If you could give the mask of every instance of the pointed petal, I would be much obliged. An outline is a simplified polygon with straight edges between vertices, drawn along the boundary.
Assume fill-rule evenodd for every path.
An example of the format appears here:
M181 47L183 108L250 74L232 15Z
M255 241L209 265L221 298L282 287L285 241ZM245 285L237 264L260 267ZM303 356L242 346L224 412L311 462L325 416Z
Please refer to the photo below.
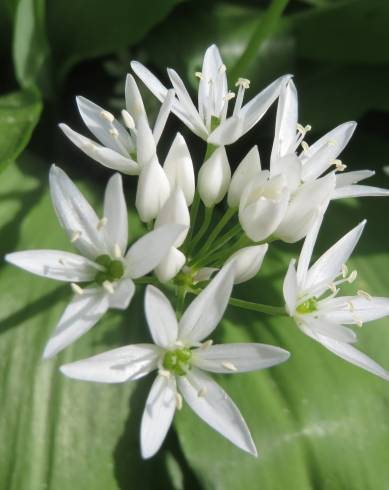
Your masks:
M158 266L153 270L158 279L161 283L165 283L173 279L184 266L186 262L186 257L181 251L174 247L172 247L166 256L162 260Z
M255 177L261 172L261 167L260 158L257 146L254 146L247 154L240 163L233 174L229 187L227 200L230 207L238 207L239 205L240 199L246 187L251 181Z
M170 194L170 185L167 176L158 161L153 161L148 164L144 165L139 176L136 197L136 207L140 217L143 222L148 223L156 218L164 205Z
M137 159L139 164L141 168L155 161L159 166L159 164L156 152L156 146L153 134L148 121L146 114L141 114L137 121Z
M81 253L93 259L105 252L106 250L105 242L102 235L98 230L98 225L99 221L96 214L90 205L81 193L65 173L58 167L52 164L49 175L51 198L59 221L71 240ZM75 234L79 235L75 241L74 238Z
M128 242L128 221L127 208L124 196L123 189L122 179L119 174L115 174L109 180L106 188L104 202L104 217L108 220L104 228L105 238L107 245L110 249L111 255L115 255L114 251L117 245L119 246L122 255L125 253Z
M161 376L157 376L151 388L142 417L141 428L141 447L142 457L146 459L151 457L158 451L162 444L170 427L174 416L176 405L176 397L177 393L175 380L172 376L168 378Z
M257 456L256 448L248 428L238 408L224 390L205 373L195 368L194 367L187 375L177 378L178 388L185 400L195 413L215 430L241 449L248 452L253 455ZM205 395L199 396L200 389Z
M291 192L295 192L301 184L301 172L302 168L300 159L294 154L289 154L272 162L271 171L271 177L274 177L278 175L282 175L284 177L290 191Z
M170 184L171 189L179 188L183 191L188 207L192 204L195 192L195 177L192 159L184 137L178 132L170 148L163 167L166 175Z
M145 312L150 332L153 339L154 343L163 348L168 349L173 348L177 339L178 325L176 315L169 301L161 291L153 286L149 285L146 289L145 298Z
M269 345L256 343L234 343L232 344L213 345L207 348L200 348L193 351L193 364L197 367L209 371L219 373L247 372L267 368L286 361L290 357L290 353L281 348Z
M370 170L361 170L357 171L353 171L340 173L336 174L336 188L338 188L346 186L357 183L362 180L364 180L370 177L375 175L375 172Z
M103 145L116 151L128 158L129 154L128 151L131 149L132 145L129 135L121 123L114 119L110 123L103 115L106 111L101 107L85 98L79 95L76 99L77 104L81 117L88 128L92 133ZM111 133L112 129L117 132L117 137L113 136Z
M307 234L302 248L300 254L298 261L297 272L297 282L300 290L304 290L306 277L311 259L313 251L317 238L323 220L324 214L322 211L315 220L312 226Z
M308 327L312 331L319 335L341 342L349 343L353 343L357 341L357 336L354 331L341 325L338 323L331 321L326 317L312 317L308 315L304 317L304 322Z
M74 131L68 126L64 124L59 124L60 128L64 133L72 142L76 146L88 156L104 166L128 175L138 175L140 170L139 166L134 160L129 157L125 157L118 152L109 148L99 145L92 140Z
M155 224L155 229L167 224L179 224L185 227L184 232L179 237L174 245L176 247L180 247L183 243L189 230L190 222L190 216L185 197L181 189L179 187L171 193L157 217Z
M131 74L127 74L125 86L125 94L126 108L128 112L134 120L136 126L140 117L146 115L146 113L141 94L134 78Z
M268 244L263 244L261 245L245 247L236 252L227 260L226 264L233 262L234 264L234 284L239 284L247 281L254 277L259 271L262 265L263 260L268 249Z
M120 383L141 378L153 370L157 368L158 361L160 356L160 349L151 344L136 344L114 349L92 357L68 364L63 365L59 368L63 374L71 378L88 381L104 383Z
M107 295L100 289L84 290L83 295L76 295L66 308L58 323L55 331L46 346L43 355L44 358L50 358L68 346L92 328L106 312L109 306Z
M98 270L95 264L91 261L79 255L74 254L62 251L50 250L31 250L12 253L5 256L6 261L20 268L37 275L66 282L80 282L93 280Z
M203 163L198 174L198 191L202 200L206 207L211 207L222 201L227 192L231 178L231 171L226 152L224 147L218 147L212 154L209 159Z
M165 127L169 115L172 109L173 104L175 97L175 93L173 89L170 89L167 94L165 99L161 106L156 119L153 130L153 135L156 146L159 141Z
M177 239L184 230L183 225L165 225L146 234L131 246L125 258L129 274L131 278L136 279L147 274L157 267L157 266L167 254Z
M329 320L337 323L354 324L361 322L363 323L389 316L389 299L384 297L343 296L345 297L338 297L325 301L325 315Z
M220 271L198 297L193 300L182 316L179 325L179 340L181 340L189 345L202 340L208 336L216 327L221 320L229 300L233 286L234 270L233 264L227 264Z
M110 308L119 309L123 310L127 308L132 299L135 292L135 284L131 279L127 278L128 279L122 279L113 284L114 292L108 295L109 306Z
M381 188L363 185L354 185L356 184L336 188L332 196L332 199L348 198L355 197L389 197L389 190Z
M289 315L293 316L295 312L297 303L298 293L297 278L295 266L296 260L292 259L289 265L288 270L283 283L283 293L287 310Z
M298 119L298 101L296 88L292 79L285 83L282 87L278 101L275 134L271 156L271 168L273 163L273 162L293 152L296 139L296 135Z
M322 255L311 267L308 272L305 284L305 288L308 289L324 281L332 282L337 275L339 275L342 269L342 265L346 263L359 240L367 220L364 220L344 236Z

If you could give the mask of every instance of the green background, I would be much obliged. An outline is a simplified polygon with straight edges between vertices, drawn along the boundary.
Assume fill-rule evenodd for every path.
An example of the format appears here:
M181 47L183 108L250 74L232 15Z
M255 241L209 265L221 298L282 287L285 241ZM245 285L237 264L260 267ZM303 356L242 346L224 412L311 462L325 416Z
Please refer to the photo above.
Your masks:
M0 488L10 490L69 490L187 489L228 490L389 490L389 384L331 355L298 331L289 319L270 318L230 307L214 339L221 341L258 341L282 346L293 353L289 363L258 373L217 377L246 417L261 456L258 460L241 452L199 420L186 406L178 415L162 449L151 461L141 461L139 447L139 424L151 377L132 384L107 386L65 379L57 370L60 364L129 343L144 342L149 336L144 319L141 287L127 312L111 312L89 333L51 361L41 361L42 350L71 294L68 288L0 263ZM294 73L300 100L300 123L314 126L308 142L345 120L359 120L358 128L342 159L352 169L376 169L372 183L389 188L389 179L381 169L389 163L389 4L384 0L330 0L290 1L281 17L269 16L269 2L245 1L109 0L3 0L0 4L0 256L12 251L37 248L71 248L54 215L49 198L47 180L49 165L54 161L67 170L99 209L109 171L83 156L61 133L56 124L63 121L85 134L73 98L82 94L114 112L122 106L124 79L131 59L140 59L166 81L166 65L177 69L195 95L197 72L206 46L216 41L229 70L231 87L237 75L252 80L247 99L280 74ZM331 203L316 251L321 252L365 217L368 225L350 264L359 271L356 287L375 295L389 295L389 260L387 235L388 205L386 200L369 198ZM234 296L274 305L282 303L281 286L289 259L299 252L300 245L272 245L259 277L237 288ZM269 158L275 113L274 108L251 132L227 151L233 167L251 146L258 143L263 163ZM358 330L360 348L389 368L389 323L382 319ZM205 146L171 116L160 148L163 157L178 128L185 134L196 166L202 163ZM125 186L130 212L131 240L144 231L133 210L136 179L126 178ZM143 91L147 107L154 116L158 105L147 91Z

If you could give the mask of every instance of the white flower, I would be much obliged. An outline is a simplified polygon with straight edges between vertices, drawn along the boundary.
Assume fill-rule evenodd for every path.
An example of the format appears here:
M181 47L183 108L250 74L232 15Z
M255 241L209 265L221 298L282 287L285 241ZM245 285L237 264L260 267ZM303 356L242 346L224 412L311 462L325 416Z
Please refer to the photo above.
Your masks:
M212 207L222 201L226 194L231 180L231 171L226 152L224 147L218 147L212 154L203 164L199 170L198 179L198 191L201 198L206 207Z
M242 160L233 173L229 187L227 199L229 207L234 208L239 207L239 205L242 194L249 183L261 173L261 166L260 157L257 146L254 146Z
M264 257L268 249L268 244L245 247L239 250L229 257L226 264L233 263L234 265L234 284L239 284L247 281L254 277L259 271L262 265Z
M338 286L345 282L353 282L356 276L356 270L349 274L346 264L361 235L365 222L361 223L337 242L318 259L313 265L309 267L313 250L322 219L321 215L307 235L300 256L296 271L295 260L291 261L284 283L283 288L287 311L294 319L301 330L306 334L343 359L389 381L389 372L351 345L358 339L354 331L343 325L355 325L362 326L364 322L374 320L389 315L389 298L372 297L367 293L359 290L357 296L337 296L339 291Z
M126 253L128 238L128 225L127 210L123 193L121 175L115 174L109 181L105 193L103 217L99 219L95 212L82 194L62 170L53 165L50 171L50 187L53 204L60 223L72 242L79 251L80 255L58 250L36 250L11 253L6 256L7 261L21 268L38 275L70 283L75 294L74 298L66 308L52 337L45 348L44 358L51 357L74 341L93 327L109 308L126 309L136 289L133 280L143 276L153 270L161 261L185 228L179 225L164 226L145 235L132 245ZM77 283L86 283L87 287L83 289Z
M245 90L249 88L250 81L240 78L236 84L238 90L232 115L227 117L229 101L236 97L234 93L228 91L226 71L218 49L215 45L211 45L205 53L201 72L196 74L200 80L198 94L198 109L194 104L181 78L173 69L168 69L168 75L176 93L172 106L172 110L190 130L203 139L214 145L221 146L233 143L252 128L262 117L278 96L282 85L290 76L281 77L267 87L249 102L242 106ZM148 88L161 102L165 100L168 90L146 67L134 60L131 64L132 69Z
M143 165L149 162L155 154L155 147L159 140L169 114L175 91L167 91L153 129L155 130L151 131L142 99L133 77L129 74L126 81L126 103L127 109L122 111L123 125L111 113L85 98L80 96L76 98L78 109L85 124L100 144L76 132L64 123L59 125L67 137L80 149L86 154L98 162L107 167L129 175L138 175Z
M205 371L220 373L230 373L250 371L269 367L284 361L289 357L289 353L280 348L261 344L243 344L213 345L210 340L202 343L213 331L221 319L227 305L232 288L233 278L231 267L222 269L207 287L191 304L178 322L170 303L161 291L151 286L147 287L145 299L145 311L151 335L155 344L140 344L123 347L83 360L62 366L61 371L66 375L73 378L96 382L117 383L138 379L158 368L158 374L149 393L141 424L141 449L143 458L149 458L157 452L164 440L173 418L176 408L181 409L184 400L198 416L238 447L256 456L257 452L248 428L235 404L224 391Z
M349 122L342 124L329 132L310 146L304 141L305 134L310 130L310 126L303 127L298 122L298 109L297 94L294 82L290 80L282 86L278 104L275 135L271 156L270 172L272 176L287 172L287 180L294 186L302 183L312 183L332 167L335 172L342 172L347 168L338 158L350 139L356 127L356 122ZM355 184L373 175L374 172L367 170L342 173L336 173L336 188L332 191L331 199L366 196L389 196L389 191L385 189ZM302 146L302 151L297 155L298 147Z

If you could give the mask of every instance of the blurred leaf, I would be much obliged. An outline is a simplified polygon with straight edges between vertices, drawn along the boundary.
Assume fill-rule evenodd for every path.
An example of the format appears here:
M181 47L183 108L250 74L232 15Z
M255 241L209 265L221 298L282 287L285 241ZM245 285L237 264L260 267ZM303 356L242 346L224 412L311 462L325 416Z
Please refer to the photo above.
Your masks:
M176 475L180 471L174 454L165 450L150 461L141 461L139 446L139 424L151 378L139 384L110 385L76 382L61 375L58 368L61 364L95 354L118 346L147 340L147 332L143 317L143 294L136 295L131 307L131 313L110 312L94 329L54 359L47 361L41 360L42 351L70 297L70 289L66 285L34 276L3 263L0 269L1 294L0 299L0 358L2 414L0 421L0 429L4 442L0 449L0 488L10 490L71 490L78 488L85 490L116 490L134 488L149 490L169 490L180 486L170 484L170 466L174 465ZM22 159L22 163L8 168L0 181L0 199L1 255L14 250L41 248L69 249L68 241L58 224L51 206L47 182L47 167L30 156ZM99 189L101 199L104 189Z
M33 130L37 123L41 112L41 103L36 90L29 89L0 97L0 172L9 163L17 158L29 141Z
M22 87L28 87L35 84L42 88L44 93L51 93L49 69L47 65L49 53L49 49L46 36L45 14L46 0L19 0L14 23L14 33L13 54L16 76L18 81Z
M53 2L49 2L47 8L49 37L53 52L53 59L58 64L54 67L60 81L75 63L81 60L109 54L139 42L152 27L166 17L171 10L180 0L168 0L162 1L154 0L146 2L141 0L112 0L108 2L104 0L57 0Z

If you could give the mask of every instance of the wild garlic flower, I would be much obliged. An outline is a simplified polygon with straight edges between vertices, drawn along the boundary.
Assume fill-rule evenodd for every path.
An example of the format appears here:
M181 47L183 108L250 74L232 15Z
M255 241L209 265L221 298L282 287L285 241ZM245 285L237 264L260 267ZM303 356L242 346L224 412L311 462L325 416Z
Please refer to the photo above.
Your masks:
M239 343L213 346L211 340L204 341L214 330L224 314L233 285L232 265L223 268L207 287L188 307L179 321L169 301L161 291L151 285L147 287L145 297L145 312L149 328L154 344L137 344L119 348L87 359L61 366L61 371L71 378L104 383L119 383L139 379L154 370L158 370L147 400L141 423L141 450L143 458L150 458L159 450L171 425L176 409L181 410L184 400L200 418L238 447L256 456L257 450L248 428L238 408L225 392L205 371L231 374L262 369L287 361L289 353L281 348L255 343Z
M198 108L193 102L182 80L175 70L168 68L168 75L176 94L172 106L172 112L195 134L209 143L218 146L232 144L251 129L263 116L279 95L282 85L289 79L290 75L281 77L267 87L247 103L242 105L245 92L250 87L250 81L241 77L236 81L237 93L228 91L226 69L216 45L212 45L206 50L203 61L202 71L195 74L199 78L198 101ZM132 69L154 95L162 102L166 99L168 90L146 67L137 61L132 61L131 65ZM229 102L235 98L235 102L232 114L228 116Z
M297 325L304 333L320 343L330 351L349 362L358 366L384 379L389 380L389 372L374 361L351 345L358 340L355 332L345 325L356 325L361 328L365 322L381 318L389 315L389 298L373 297L361 290L354 296L338 296L340 284L347 282L352 283L356 277L356 270L349 273L346 263L353 251L360 237L365 225L365 220L349 232L322 255L313 265L309 265L322 219L322 215L316 222L306 237L296 268L295 260L292 260L285 278L283 288L286 307L289 315L293 317Z
M61 169L53 165L50 171L50 188L52 200L59 222L81 255L57 250L36 250L11 253L5 257L8 262L37 275L70 283L75 296L65 310L52 337L45 348L44 358L51 357L66 347L93 327L109 308L124 309L128 307L135 290L134 280L147 274L157 267L184 230L185 226L173 225L163 226L143 236L127 250L128 238L128 220L121 176L116 174L110 178L105 193L103 217L99 218L83 195ZM80 287L85 282L86 288Z
M156 156L156 146L162 133L171 108L174 95L174 91L167 90L152 132L150 127L142 99L134 78L128 74L125 89L126 109L122 110L122 124L111 113L85 98L80 96L76 98L77 105L83 121L90 131L100 143L94 141L78 133L63 123L59 125L63 132L77 147L94 160L107 167L125 174L138 175L143 166L151 161Z

